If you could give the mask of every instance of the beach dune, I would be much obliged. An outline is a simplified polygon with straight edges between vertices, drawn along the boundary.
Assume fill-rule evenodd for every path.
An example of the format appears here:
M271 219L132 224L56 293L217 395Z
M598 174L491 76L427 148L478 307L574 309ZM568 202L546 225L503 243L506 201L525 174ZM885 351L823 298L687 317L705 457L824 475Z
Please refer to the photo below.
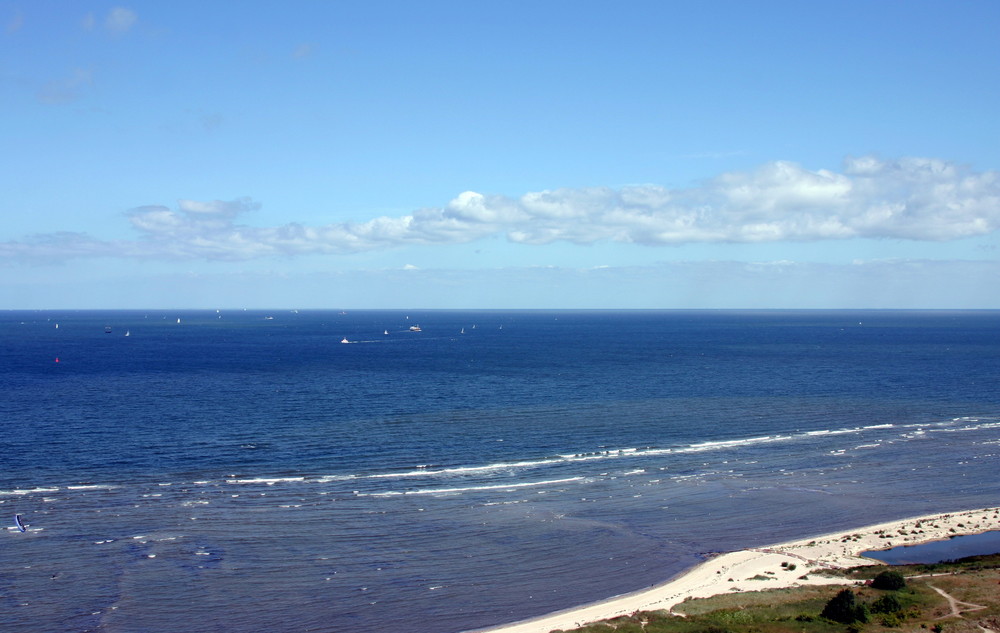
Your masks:
M708 597L724 593L826 584L852 584L850 579L810 573L823 569L839 569L881 563L859 555L863 552L934 541L958 535L974 534L1000 529L1000 508L981 509L908 518L757 548L747 549L719 555L691 569L674 579L647 589L531 619L467 633L548 633L556 629L569 630L596 621L631 614L637 611L668 610L687 599Z

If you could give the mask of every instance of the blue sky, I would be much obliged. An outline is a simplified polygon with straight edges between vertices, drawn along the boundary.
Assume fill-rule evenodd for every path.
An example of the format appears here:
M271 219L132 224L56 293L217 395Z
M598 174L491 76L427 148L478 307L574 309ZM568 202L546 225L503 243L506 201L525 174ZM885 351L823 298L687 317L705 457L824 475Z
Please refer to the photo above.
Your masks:
M1000 308L1000 70L1000 2L517 2L69 2L0 0L0 121L4 151L0 181L0 308Z

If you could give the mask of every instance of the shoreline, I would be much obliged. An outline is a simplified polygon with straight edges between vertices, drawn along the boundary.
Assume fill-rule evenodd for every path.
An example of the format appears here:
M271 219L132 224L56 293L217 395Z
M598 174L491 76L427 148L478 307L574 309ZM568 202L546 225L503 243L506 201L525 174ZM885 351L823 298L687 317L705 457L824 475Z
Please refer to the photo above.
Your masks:
M851 585L855 580L810 574L821 569L840 569L864 565L883 564L876 560L859 556L862 552L943 540L953 536L976 534L1000 529L1000 508L993 507L947 513L931 514L875 524L757 548L750 548L718 555L661 584L594 603L507 624L471 630L463 633L549 633L555 629L569 630L594 622L642 611L669 610L689 598L703 598L730 592L746 592L811 585Z

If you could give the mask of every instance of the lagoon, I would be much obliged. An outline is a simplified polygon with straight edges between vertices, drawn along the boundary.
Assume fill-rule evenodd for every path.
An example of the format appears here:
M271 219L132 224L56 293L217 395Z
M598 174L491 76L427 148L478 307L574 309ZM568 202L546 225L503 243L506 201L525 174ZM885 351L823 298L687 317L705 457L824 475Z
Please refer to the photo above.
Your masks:
M919 564L929 564L972 556L1000 553L1000 531L989 531L980 534L957 536L941 541L935 541L916 545L895 547L887 550L865 552L861 555L892 565Z

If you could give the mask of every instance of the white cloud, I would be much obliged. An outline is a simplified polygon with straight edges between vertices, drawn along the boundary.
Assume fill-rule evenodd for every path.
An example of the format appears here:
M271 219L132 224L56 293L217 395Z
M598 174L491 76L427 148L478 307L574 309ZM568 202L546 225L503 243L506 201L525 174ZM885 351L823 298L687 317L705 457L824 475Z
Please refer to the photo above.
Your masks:
M203 202L191 200L178 200L178 206L181 211L189 216L206 218L211 217L233 218L242 213L260 208L257 204L246 198L228 202L216 200L208 202Z
M465 191L441 208L425 208L401 217L377 217L364 222L308 226L293 223L276 227L255 227L236 223L242 216L260 206L248 198L228 202L180 200L175 211L163 206L145 206L128 211L127 218L140 235L139 241L112 243L63 234L0 244L0 256L15 258L46 252L54 239L72 257L99 253L108 256L239 260L278 255L357 253L407 245L464 243L501 234L511 241L525 244L619 242L653 246L703 242L738 243L876 238L941 241L986 234L1000 229L1000 172L977 172L943 160L914 158L887 161L866 157L847 159L840 174L825 170L811 171L791 162L772 162L753 171L725 173L692 188L672 190L652 185L607 188L563 189L528 193L516 198Z
M5 30L8 34L14 33L18 31L23 27L24 21L23 14L16 12L7 22Z
M224 119L220 113L203 113L198 116L202 127L207 132L213 132L222 126Z
M137 21L138 18L136 13L129 9L121 7L115 7L110 11L105 20L105 27L113 33L124 33L131 29Z
M39 101L48 104L59 104L72 102L80 98L86 89L93 81L93 72L86 69L76 69L67 77L51 81L41 86L35 95Z
M313 55L315 48L314 44L308 43L301 43L293 52L293 58L298 59L302 59L307 58Z

